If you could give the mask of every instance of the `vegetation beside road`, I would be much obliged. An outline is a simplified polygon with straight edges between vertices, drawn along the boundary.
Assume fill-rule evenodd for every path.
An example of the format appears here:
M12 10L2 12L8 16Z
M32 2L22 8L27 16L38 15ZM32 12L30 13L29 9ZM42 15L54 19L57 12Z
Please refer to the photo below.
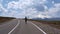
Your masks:
M39 22L40 23L47 24L53 27L55 27L60 29L60 21L51 21L39 20L34 20L28 19L31 21Z
M11 17L1 17L0 15L0 23L12 20L12 19L16 19L15 18Z

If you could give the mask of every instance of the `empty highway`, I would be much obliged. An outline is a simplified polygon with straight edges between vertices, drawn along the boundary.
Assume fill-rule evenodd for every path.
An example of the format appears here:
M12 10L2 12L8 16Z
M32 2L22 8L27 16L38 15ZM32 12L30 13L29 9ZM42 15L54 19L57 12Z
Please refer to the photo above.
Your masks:
M18 19L14 19L10 21L0 25L0 34L60 34L60 29L58 29L51 27L51 26L39 23L33 23L32 21L28 21L27 24L26 24L24 20Z

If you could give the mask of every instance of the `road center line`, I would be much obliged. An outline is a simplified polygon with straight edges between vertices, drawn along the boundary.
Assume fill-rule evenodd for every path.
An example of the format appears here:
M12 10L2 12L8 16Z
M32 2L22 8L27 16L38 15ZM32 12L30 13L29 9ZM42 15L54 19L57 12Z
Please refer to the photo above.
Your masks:
M17 25L7 34L10 34L19 26L20 22L20 21L19 19Z
M30 24L32 24L36 27L42 32L45 34L48 34L45 32L39 27L33 23Z

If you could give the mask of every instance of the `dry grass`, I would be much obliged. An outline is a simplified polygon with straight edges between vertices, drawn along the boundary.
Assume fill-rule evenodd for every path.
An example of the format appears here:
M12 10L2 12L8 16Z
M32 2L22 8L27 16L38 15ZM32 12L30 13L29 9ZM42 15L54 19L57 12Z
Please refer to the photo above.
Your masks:
M38 20L34 20L28 19L31 21L39 22L40 23L47 24L53 27L60 29L60 21L48 21Z
M0 17L0 23L12 20L13 19L15 18L9 17Z

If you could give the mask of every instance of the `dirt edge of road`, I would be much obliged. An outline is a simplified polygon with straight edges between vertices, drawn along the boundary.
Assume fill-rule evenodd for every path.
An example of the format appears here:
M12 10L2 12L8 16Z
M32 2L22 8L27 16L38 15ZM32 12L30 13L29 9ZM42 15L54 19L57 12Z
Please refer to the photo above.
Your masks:
M60 29L60 25L51 23L44 22L32 21L35 23L36 22L48 25L55 28Z

